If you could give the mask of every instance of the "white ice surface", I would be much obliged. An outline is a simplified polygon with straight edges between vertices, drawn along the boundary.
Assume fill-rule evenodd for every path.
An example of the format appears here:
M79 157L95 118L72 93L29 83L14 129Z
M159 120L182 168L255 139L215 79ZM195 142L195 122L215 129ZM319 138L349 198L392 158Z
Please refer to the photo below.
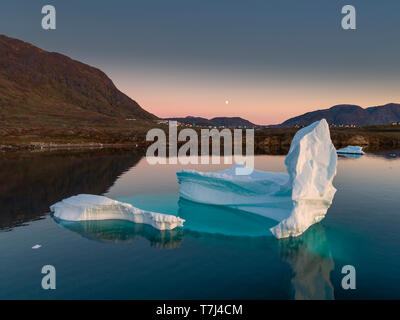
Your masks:
M99 220L124 220L131 221L135 223L141 223L148 224L159 230L171 230L177 227L183 227L184 220L176 216L152 212L139 209L129 204L113 200L103 196L81 194L63 200L51 206L50 209L54 214L54 216L60 219L70 221Z
M359 154L361 155L366 154L362 151L362 147L360 146L347 146L347 147L339 149L337 151L338 154Z
M337 154L330 137L329 128L325 118L298 131L293 139L289 152L285 160L288 173L282 173L266 172L254 170L251 175L235 175L235 166L227 170L215 172L199 172L192 170L184 170L177 172L178 180L180 184L180 196L191 201L209 204L226 206L262 215L280 222L276 226L270 229L274 236L281 238L300 235L309 227L323 219L332 201L336 190L331 183L336 174Z

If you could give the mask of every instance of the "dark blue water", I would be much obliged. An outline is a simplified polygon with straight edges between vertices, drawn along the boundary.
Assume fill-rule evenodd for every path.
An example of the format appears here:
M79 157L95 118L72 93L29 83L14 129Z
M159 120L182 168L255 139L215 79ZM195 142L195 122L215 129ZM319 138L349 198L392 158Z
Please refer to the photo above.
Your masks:
M228 299L233 298L256 299L361 299L400 298L400 159L391 153L365 156L359 159L340 158L334 185L338 190L325 219L296 238L277 240L267 231L273 222L259 216L179 200L175 171L182 169L180 165L150 166L145 159L129 151L93 151L87 152L16 153L2 156L0 179L0 299L59 299L67 298L88 299L184 299L209 298ZM158 231L149 226L121 221L59 222L48 214L48 205L77 193L104 194L109 197L131 203L137 207L154 211L175 214L187 219L186 228L170 231ZM284 172L283 156L256 156L256 169ZM41 286L43 265L53 265L56 269L56 290L43 290ZM353 265L356 270L356 290L344 290L341 286L343 265ZM215 165L198 167L202 170L214 170L228 167ZM36 244L42 245L38 250L31 249Z

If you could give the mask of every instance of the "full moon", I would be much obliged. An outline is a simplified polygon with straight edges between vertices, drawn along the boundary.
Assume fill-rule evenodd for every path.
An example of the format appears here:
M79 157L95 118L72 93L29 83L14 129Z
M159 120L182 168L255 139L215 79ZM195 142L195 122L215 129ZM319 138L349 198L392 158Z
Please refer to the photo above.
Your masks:
M227 100L226 99L225 104L229 104L229 101Z

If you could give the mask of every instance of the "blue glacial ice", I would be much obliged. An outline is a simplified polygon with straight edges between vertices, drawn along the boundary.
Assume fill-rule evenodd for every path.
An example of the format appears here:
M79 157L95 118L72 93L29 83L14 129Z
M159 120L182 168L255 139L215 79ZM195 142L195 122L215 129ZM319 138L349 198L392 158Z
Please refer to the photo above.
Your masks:
M63 200L51 206L50 209L56 218L67 221L111 220L124 220L136 223L147 224L159 230L171 230L177 227L182 227L185 220L173 215L164 214L138 209L130 204L121 202L102 196L84 194L80 194Z
M312 225L322 220L331 204L336 190L331 183L336 174L337 154L330 137L329 127L325 119L324 119L298 131L293 139L289 152L285 160L287 173L266 172L255 170L249 175L236 175L236 169L242 165L236 165L229 169L215 172L200 172L193 170L184 170L177 172L181 198L196 202L227 207L260 215L275 220L279 224L269 229L276 238L294 237L300 235Z
M362 151L362 147L360 146L348 146L344 148L342 148L337 150L337 153L341 155L342 154L360 155L364 155L365 153L366 152Z

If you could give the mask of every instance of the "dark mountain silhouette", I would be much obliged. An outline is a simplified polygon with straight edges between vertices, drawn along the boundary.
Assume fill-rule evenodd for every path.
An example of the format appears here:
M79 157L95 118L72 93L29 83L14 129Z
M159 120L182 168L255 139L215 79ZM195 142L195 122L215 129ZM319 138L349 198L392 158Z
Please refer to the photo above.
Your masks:
M337 105L327 109L310 112L304 114L287 120L278 126L283 127L306 126L325 117L329 124L340 125L349 125L353 124L357 126L380 125L385 124L389 124L400 121L400 104L391 103L381 106L370 107L365 109L359 106L353 105Z
M7 125L14 124L19 125L23 124L36 125L66 125L79 123L83 121L88 121L94 123L112 123L113 119L120 119L131 118L149 120L157 118L140 107L139 104L118 90L108 76L100 70L58 53L45 51L28 43L2 35L0 35L0 123Z
M235 127L241 126L252 127L256 126L256 125L249 121L240 117L214 117L216 118L212 118L211 121L212 123L218 126Z
M186 117L167 118L165 119L167 120L178 121L182 123L189 124L197 125L202 126L206 126L213 125L210 120L205 118L199 117L188 116Z
M188 116L183 118L167 118L167 120L174 120L178 121L182 123L203 126L217 126L234 127L245 126L248 128L257 126L256 125L247 120L240 117L217 117L210 119L199 117Z

